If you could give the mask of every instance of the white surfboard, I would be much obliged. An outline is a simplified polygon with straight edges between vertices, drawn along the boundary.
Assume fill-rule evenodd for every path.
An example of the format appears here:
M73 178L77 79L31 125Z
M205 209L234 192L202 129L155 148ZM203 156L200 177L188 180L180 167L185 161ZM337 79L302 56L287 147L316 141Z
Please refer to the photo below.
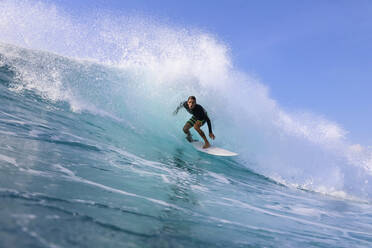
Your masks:
M203 148L204 144L204 142L198 141L194 141L190 143L194 146L193 147L199 151L209 154L219 156L237 156L238 154L215 146L211 145L211 147L205 149Z

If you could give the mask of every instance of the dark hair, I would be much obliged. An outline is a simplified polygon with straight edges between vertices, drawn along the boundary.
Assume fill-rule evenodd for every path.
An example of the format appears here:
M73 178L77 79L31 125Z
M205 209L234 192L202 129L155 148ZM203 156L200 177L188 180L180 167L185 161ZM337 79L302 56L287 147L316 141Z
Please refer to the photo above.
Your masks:
M190 96L189 95L188 100L193 99L195 101L196 101L196 97L194 96Z

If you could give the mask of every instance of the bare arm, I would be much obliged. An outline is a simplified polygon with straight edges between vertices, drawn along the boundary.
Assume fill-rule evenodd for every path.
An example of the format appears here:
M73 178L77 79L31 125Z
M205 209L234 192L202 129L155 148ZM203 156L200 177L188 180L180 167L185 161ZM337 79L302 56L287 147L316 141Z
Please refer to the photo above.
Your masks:
M180 104L173 113L173 115L176 115L181 108L184 107L185 102L181 102Z
M209 133L214 133L212 131L211 122L208 116L206 116L206 120L208 127Z
M210 138L215 139L215 137L212 131L211 121L210 120L207 114L206 119L206 121L208 126L209 134Z

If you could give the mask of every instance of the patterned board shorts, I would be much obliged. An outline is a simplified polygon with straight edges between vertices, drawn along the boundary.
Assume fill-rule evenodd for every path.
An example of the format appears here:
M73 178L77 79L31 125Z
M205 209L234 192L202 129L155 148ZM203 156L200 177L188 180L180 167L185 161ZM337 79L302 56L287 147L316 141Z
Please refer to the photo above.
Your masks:
M193 116L186 122L188 123L192 126L194 126L194 124L195 124L197 120L195 116ZM202 126L204 125L206 121L204 120L201 121L202 123L201 127Z

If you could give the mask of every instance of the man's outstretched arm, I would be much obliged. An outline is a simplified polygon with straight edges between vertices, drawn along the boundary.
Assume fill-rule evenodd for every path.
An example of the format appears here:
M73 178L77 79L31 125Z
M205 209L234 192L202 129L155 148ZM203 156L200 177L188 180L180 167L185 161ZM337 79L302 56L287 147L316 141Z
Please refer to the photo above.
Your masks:
M176 115L181 108L184 107L185 102L181 102L180 104L173 113L173 115Z

